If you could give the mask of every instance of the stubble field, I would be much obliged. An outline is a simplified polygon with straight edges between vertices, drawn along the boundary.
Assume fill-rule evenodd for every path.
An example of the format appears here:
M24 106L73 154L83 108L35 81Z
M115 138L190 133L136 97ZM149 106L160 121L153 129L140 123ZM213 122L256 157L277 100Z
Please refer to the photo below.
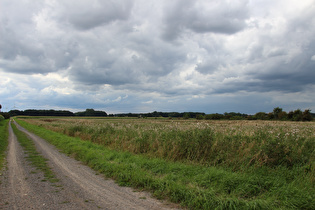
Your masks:
M315 209L314 193L315 126L315 122L253 121L227 121L183 120L159 118L155 119L107 118L46 118L20 118L19 122L29 129L35 131L42 132L43 137L52 135L53 142L68 153L82 160L95 169L115 179L122 184L152 191L155 196L165 198L191 208L232 208L265 209L270 208L289 209L300 208ZM62 140L65 135L69 136L67 141ZM98 152L91 151L97 147ZM62 136L56 137L57 133Z

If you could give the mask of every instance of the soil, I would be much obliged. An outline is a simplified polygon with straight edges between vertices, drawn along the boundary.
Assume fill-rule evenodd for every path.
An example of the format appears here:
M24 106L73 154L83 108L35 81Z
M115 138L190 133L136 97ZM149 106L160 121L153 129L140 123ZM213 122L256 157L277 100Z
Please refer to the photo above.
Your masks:
M9 143L7 155L6 165L0 175L0 209L138 209L173 209L179 207L166 201L162 201L152 198L149 193L136 191L131 188L118 186L113 180L106 179L104 176L98 174L94 171L80 162L59 152L54 146L48 143L43 139L29 132L17 124L18 129L26 133L34 142L38 151L47 159L49 165L59 181L54 183L45 180L43 172L37 170L30 164L26 158L27 155L19 144L12 130L10 121L9 132Z

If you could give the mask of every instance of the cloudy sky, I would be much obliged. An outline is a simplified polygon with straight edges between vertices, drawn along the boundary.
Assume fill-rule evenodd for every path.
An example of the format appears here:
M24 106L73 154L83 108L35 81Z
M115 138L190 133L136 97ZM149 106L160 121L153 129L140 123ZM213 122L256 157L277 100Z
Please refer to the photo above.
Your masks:
M274 107L282 107L285 111L310 109L315 112L315 0L162 0L156 1L134 0L0 0L0 102L5 112L14 109L50 109L80 111L91 108L112 113L167 111L198 111L208 113L238 112L252 114L260 111L271 112Z

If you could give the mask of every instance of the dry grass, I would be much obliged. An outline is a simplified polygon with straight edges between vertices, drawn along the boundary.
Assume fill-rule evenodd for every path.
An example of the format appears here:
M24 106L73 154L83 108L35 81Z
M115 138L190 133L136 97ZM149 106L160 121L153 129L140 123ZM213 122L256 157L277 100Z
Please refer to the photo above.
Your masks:
M289 167L298 164L313 164L314 160L315 122L255 121L208 121L186 120L152 119L128 119L124 118L120 119L102 118L89 119L79 118L31 118L26 120L33 124L42 126L48 129L104 145L112 149L145 154L149 156L169 159L173 160L188 161L209 165L227 165L236 168L253 165L258 166L268 166L273 167L283 165Z

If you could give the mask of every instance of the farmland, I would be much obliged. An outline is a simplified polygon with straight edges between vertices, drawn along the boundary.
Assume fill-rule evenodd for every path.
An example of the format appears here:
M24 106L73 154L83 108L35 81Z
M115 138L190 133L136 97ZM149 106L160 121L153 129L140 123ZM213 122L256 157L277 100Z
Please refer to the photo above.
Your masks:
M26 117L18 120L20 124L51 142L61 149L84 162L107 176L114 178L123 185L129 185L142 189L151 190L156 197L165 198L191 208L262 208L283 208L288 209L300 208L311 209L315 208L314 194L315 122L255 121L230 121L178 120L163 118L142 119L122 118L32 118Z

